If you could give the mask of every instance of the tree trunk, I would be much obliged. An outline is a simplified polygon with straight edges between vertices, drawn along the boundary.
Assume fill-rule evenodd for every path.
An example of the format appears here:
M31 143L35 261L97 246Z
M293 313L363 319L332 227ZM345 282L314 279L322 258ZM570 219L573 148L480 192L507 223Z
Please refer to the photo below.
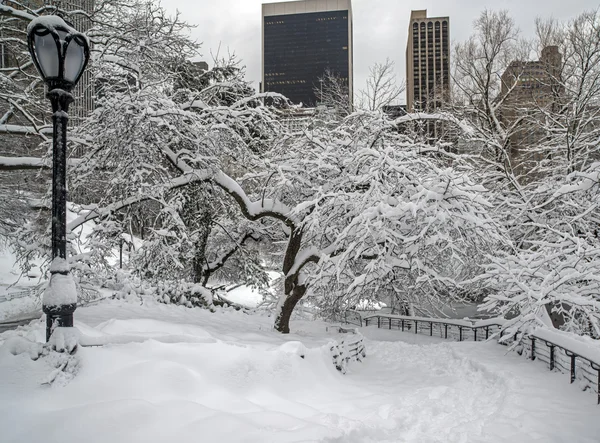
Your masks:
M285 276L284 289L286 298L279 312L277 313L274 326L276 330L282 333L290 333L289 322L293 311L299 300L303 297L306 292L306 286L298 284L299 270L292 274L288 275L294 266L297 255L300 249L303 235L301 229L294 229L290 236L287 247L282 270Z
M302 285L300 286L296 286L291 294L286 294L286 298L284 303L275 321L275 329L280 332L286 334L290 332L289 324L293 310L297 304L304 295L306 291L306 287Z
M181 211L180 216L189 231L196 233L197 238L193 246L193 256L189 265L189 271L191 279L194 283L202 283L204 279L204 266L206 259L206 247L211 229L212 215L207 209L209 207L203 195L203 183L194 183L186 188L183 193L185 197Z
M198 240L194 245L194 256L192 265L193 273L193 279L194 283L202 283L206 286L204 279L204 264L206 261L206 249L211 228L212 216L207 210L198 216Z

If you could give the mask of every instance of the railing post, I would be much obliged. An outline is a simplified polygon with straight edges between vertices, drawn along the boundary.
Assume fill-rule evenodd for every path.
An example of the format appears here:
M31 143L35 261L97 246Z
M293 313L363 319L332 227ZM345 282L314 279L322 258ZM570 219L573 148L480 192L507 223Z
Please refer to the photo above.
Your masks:
M477 328L473 328L474 334L474 341L477 341Z
M459 330L459 341L462 341L462 326L458 326Z
M551 344L547 343L548 348L549 346L550 352L550 370L553 371L555 366L555 346Z
M590 361L590 366L591 364L592 369L596 370L598 374L597 385L597 394L598 392L597 404L600 405L600 366Z
M392 327L392 319L390 316L389 321L389 328L391 331Z
M535 360L535 338L533 337L531 337L531 355L530 357L532 361Z
M487 326L485 327L486 335L486 340L490 339L489 338L489 326Z
M571 358L571 383L574 383L576 378L576 354L572 353L569 351L565 349L565 354L569 357Z
M404 333L405 328L405 324L404 319L401 319L401 329Z
M448 324L444 324L445 328L445 339L449 338L448 337Z
M418 322L419 321L415 320L415 334L419 333L418 332Z
M377 319L377 323L379 329L381 326L381 317L378 316Z
M433 336L433 322L430 322L430 336Z

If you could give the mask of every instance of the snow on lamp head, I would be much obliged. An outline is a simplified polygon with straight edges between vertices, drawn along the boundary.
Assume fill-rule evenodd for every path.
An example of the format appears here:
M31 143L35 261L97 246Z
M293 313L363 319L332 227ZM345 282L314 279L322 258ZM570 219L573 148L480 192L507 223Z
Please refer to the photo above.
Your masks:
M48 86L49 90L56 89L62 89L68 92L77 84L87 64L89 57L89 44L86 36L78 32L66 23L60 16L43 16L35 19L30 23L27 29L28 48L37 69Z

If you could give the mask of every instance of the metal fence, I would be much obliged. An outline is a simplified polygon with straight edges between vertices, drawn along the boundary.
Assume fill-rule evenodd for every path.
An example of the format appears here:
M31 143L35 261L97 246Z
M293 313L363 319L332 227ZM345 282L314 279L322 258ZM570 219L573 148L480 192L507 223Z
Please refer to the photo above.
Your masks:
M355 311L344 311L343 317L343 321L348 324L350 324L361 327L363 326L362 317L360 313Z
M45 289L45 285L39 285L37 286L22 290L8 293L0 296L0 303L27 297L40 297ZM83 285L79 286L78 302L80 306L82 306L96 301L101 298L100 292L93 288Z
M452 320L432 319L416 317L384 315L371 315L362 319L366 327L367 326L377 323L378 328L395 329L403 331L426 334L433 336L461 341L471 340L472 341L480 341L489 339L495 333L500 332L502 326L498 323L494 323L489 321L484 321L475 323L463 320Z
M43 291L43 287L38 286L27 289L13 292L2 295L0 295L0 303L22 298L29 297L36 297L40 295Z
M478 321L458 320L446 320L430 318L420 318L378 314L361 318L365 326L376 324L378 328L392 329L423 334L460 341L484 341L490 339L497 339L502 345L511 345L518 341L520 345L515 348L520 353L525 355L532 360L539 360L545 362L549 369L569 374L571 383L579 381L583 390L591 390L597 393L597 404L600 404L600 361L583 355L563 344L559 344L543 336L543 332L526 335L512 334L510 338L503 337L507 332L502 329L503 325L496 319Z

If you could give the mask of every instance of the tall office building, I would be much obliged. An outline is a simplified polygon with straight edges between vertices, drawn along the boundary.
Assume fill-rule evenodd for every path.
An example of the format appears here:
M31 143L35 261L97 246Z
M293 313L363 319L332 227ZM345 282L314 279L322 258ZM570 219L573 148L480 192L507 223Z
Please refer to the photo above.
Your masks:
M327 69L348 86L349 102L351 107L353 85L352 26L352 15L351 0L304 0L287 2L262 4L262 71L261 92L267 91L281 93L295 103L310 107L317 105L317 95L315 91L321 87L320 81Z
M430 112L438 108L449 96L449 76L450 46L449 17L441 17L427 18L427 10L417 10L411 12L406 55L407 77L407 112Z

